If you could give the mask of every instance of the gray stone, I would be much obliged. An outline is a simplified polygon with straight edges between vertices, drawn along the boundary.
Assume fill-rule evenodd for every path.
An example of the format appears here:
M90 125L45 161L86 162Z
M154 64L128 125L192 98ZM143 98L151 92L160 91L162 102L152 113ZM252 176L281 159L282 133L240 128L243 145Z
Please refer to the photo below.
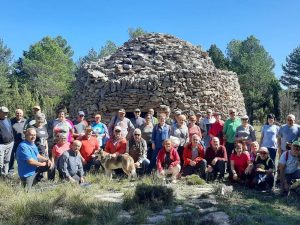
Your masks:
M211 212L200 219L201 222L206 223L213 225L229 225L230 223L229 217L226 213L222 212Z
M167 218L163 215L153 215L149 217L148 216L147 221L148 223L155 224L159 223L165 220Z
M221 113L225 119L228 113L228 108L236 107L238 114L246 114L245 110L244 99L241 93L237 75L230 71L220 70L216 69L208 54L199 48L187 42L167 34L149 33L128 41L113 54L98 61L84 64L82 66L74 84L74 90L77 90L72 96L70 107L70 112L71 116L76 115L79 110L86 109L88 113L87 119L91 119L93 115L100 112L91 110L91 105L97 104L102 109L106 108L105 112L101 111L103 122L108 122L113 114L120 108L125 108L129 113L138 107L145 111L150 108L154 108L157 112L161 104L169 104L171 110L180 109L186 113L190 110L205 112L209 108L217 111ZM132 89L136 90L133 92L128 92Z

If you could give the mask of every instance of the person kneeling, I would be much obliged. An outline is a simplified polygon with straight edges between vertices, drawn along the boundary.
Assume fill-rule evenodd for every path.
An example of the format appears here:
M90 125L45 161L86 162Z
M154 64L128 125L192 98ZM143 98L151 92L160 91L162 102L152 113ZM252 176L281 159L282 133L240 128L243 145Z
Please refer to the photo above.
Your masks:
M259 153L254 161L253 166L252 178L250 183L250 187L255 187L260 190L269 190L273 187L274 179L274 174L273 176L274 168L274 163L272 159L270 158L268 149L264 147L261 147Z
M206 162L204 158L204 150L203 146L199 143L201 138L197 135L195 133L192 137L191 143L185 146L183 153L184 166L183 169L183 176L185 176L193 174L198 174L200 178L205 178Z
M81 141L75 140L71 145L71 149L63 153L61 163L59 166L58 170L62 173L63 178L64 178L71 182L78 183L83 183L84 181L84 173L83 166L80 154L80 149L82 145Z
M248 153L249 152L243 151L243 147L242 143L237 143L235 149L234 153L231 154L230 160L232 175L230 173L229 178L229 179L236 182L242 182L246 180L246 175L245 171L248 166L250 163L250 157Z
M52 164L50 160L43 156L39 154L37 146L35 144L36 136L36 132L35 128L28 128L25 133L25 141L21 142L17 149L16 155L18 166L18 171L19 175L24 187L27 186L27 190L30 190L34 184L40 181L43 172L45 172L52 168Z
M214 180L218 177L217 176L219 172L219 178L218 176L219 181L224 179L225 169L225 165L227 161L227 155L226 148L222 145L220 145L220 142L218 137L213 137L212 140L211 146L207 148L205 155L205 159L207 160L207 168L208 180Z
M171 175L172 177L172 183L176 183L177 176L179 173L181 168L180 165L180 159L178 153L174 147L173 149L172 142L170 139L166 139L163 144L163 148L159 151L157 158L157 171L158 177L164 179L167 175Z
M293 180L300 179L300 170L298 167L298 162L300 155L300 141L294 141L292 144L292 149L284 152L283 153L280 158L279 162L280 178L281 188L282 194L286 194L290 191L290 186Z

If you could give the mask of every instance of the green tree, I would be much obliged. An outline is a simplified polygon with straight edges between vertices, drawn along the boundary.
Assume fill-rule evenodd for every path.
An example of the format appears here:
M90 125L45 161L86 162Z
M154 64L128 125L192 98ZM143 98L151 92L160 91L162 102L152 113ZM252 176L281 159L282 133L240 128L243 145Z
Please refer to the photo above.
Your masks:
M142 35L147 33L145 30L140 27L136 27L138 28L129 28L128 31L129 38L132 39L136 38Z
M89 50L88 54L86 56L79 58L79 60L77 64L77 71L84 63L88 63L94 61L94 62L104 57L106 57L116 52L118 47L117 46L113 41L108 40L105 44L106 45L102 46L99 52L99 53L94 49L93 48Z
M221 50L214 44L212 45L211 45L208 51L210 57L214 63L215 67L219 69L224 69L224 70L228 69L228 61L225 57Z
M23 53L23 57L18 60L16 71L16 77L19 81L21 79L23 84L25 85L32 94L32 100L40 104L47 111L55 110L55 107L59 105L71 92L71 83L74 79L74 64L70 56L72 51L66 41L62 37L52 38L47 36L40 41L29 47L29 50ZM53 115L54 111L49 114Z
M0 39L0 104L1 106L4 105L8 106L9 101L10 103L9 94L10 83L9 80L9 76L11 72L11 68L10 64L12 59L12 52L4 43L2 39Z
M294 49L292 53L286 58L286 64L281 66L284 72L284 73L281 77L280 82L285 86L291 89L292 93L293 93L296 100L296 102L300 103L300 46L298 46L298 47Z
M279 105L274 102L278 96L278 92L280 88L279 83L272 71L275 65L273 60L269 54L260 43L258 39L253 36L249 36L246 40L242 41L234 40L229 43L227 49L227 55L229 62L229 68L238 74L239 82L245 101L246 109L251 121L255 119L263 120L264 119L260 116L270 112L279 112Z
M101 47L98 57L101 58L108 56L116 52L117 48L118 48L116 44L113 42L109 40L108 40L104 46L102 47Z

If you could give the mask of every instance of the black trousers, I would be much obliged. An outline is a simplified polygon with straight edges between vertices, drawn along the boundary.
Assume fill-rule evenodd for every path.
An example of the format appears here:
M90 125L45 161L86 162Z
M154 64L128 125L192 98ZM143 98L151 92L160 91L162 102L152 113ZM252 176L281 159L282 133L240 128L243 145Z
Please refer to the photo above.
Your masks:
M230 157L231 155L234 150L235 144L233 143L226 142L225 145L227 156L228 159L227 164L227 174L228 172L231 176L232 172L231 172Z
M187 176L193 174L198 174L200 178L205 178L205 171L207 163L205 159L203 159L194 166L189 165L185 165L183 168L183 176Z
M27 177L20 177L21 180L24 187L27 187L27 191L29 191L32 187L34 185L38 182L40 181L40 179L41 173L45 172L49 170L49 167L47 166L40 166L39 168L38 166L34 174L34 175Z

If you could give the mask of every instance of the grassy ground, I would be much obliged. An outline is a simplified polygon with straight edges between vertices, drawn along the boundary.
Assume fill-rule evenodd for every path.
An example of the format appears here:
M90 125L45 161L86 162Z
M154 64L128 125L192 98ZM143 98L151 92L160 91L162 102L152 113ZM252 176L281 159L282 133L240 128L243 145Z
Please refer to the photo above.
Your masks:
M219 207L230 216L233 225L255 225L259 224L274 225L300 225L300 205L299 196L295 196L283 197L279 195L275 195L274 193L261 192L249 189L242 186L234 186L234 191L228 197L218 196Z
M164 189L165 194L160 196L163 202L156 199L151 198L139 202L135 195L135 188L139 185L143 184L147 189L140 189L139 193L145 191L145 195L154 196L158 193L151 187L162 184L154 177L150 176L130 183L127 179L110 180L101 174L87 176L87 181L93 184L89 187L84 187L67 183L59 183L55 184L48 182L42 182L36 188L36 190L29 193L25 193L17 179L10 181L0 181L0 224L11 225L32 225L43 224L48 225L53 224L57 225L76 224L107 224L112 225L125 224L141 224L146 223L146 218L151 214L166 208L172 209L183 202L175 200L169 195L168 190ZM253 191L240 186L235 186L233 193L226 197L218 195L219 185L215 185L220 210L226 212L230 217L233 224L266 224L270 225L287 224L300 224L300 203L299 198L286 198L272 194ZM167 221L160 223L166 225L197 224L201 215L192 209L191 210L192 215L177 218L167 217ZM121 192L125 193L124 201L122 204L118 203L112 203L100 201L96 196L104 192L108 192L112 193ZM204 184L195 180L187 179L182 179L177 185L176 190L183 189L192 194L194 188ZM128 220L117 216L125 210L129 212L133 216Z

